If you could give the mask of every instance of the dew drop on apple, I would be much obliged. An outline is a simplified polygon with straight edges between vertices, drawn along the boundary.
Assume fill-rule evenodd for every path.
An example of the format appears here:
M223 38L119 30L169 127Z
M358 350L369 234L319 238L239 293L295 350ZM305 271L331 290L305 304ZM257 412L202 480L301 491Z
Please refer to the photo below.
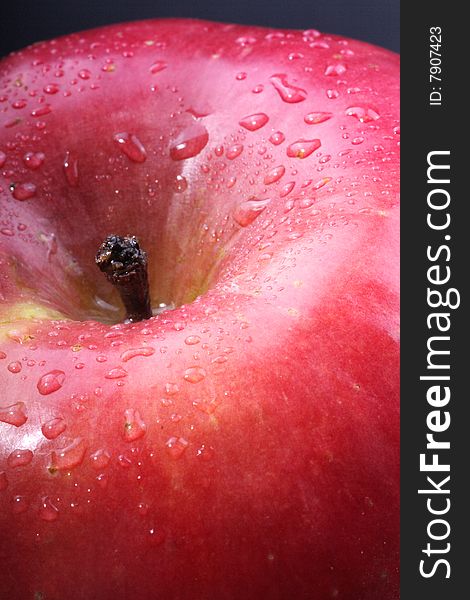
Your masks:
M155 348L148 346L143 346L145 347L128 349L121 354L121 359L123 362L127 362L132 359L136 357L145 357L152 356L155 352Z
M179 193L183 192L187 189L188 185L187 181L185 177L181 175L177 175L175 178L173 186L175 191Z
M37 384L37 388L40 394L44 395L48 395L59 390L62 386L64 382L65 378L65 373L60 370L53 370L41 376Z
M79 182L79 174L78 159L70 152L66 152L63 164L63 170L67 183L72 187L77 187Z
M181 437L170 437L166 443L166 450L168 455L173 459L178 459L182 457L189 444L189 443L185 438Z
M329 112L310 112L304 116L304 121L306 124L313 125L322 123L330 119L333 115Z
M20 402L4 407L0 407L0 422L10 424L19 427L23 425L27 420L27 416L25 413L25 406L24 402Z
M251 224L265 209L271 201L271 198L259 200L255 199L251 199L243 202L237 206L233 213L233 218L241 227L245 227Z
M185 370L184 375L184 379L189 382L194 384L198 383L204 379L206 375L206 372L204 368L197 366L193 366Z
M59 92L60 88L59 84L54 83L50 83L50 84L45 85L43 89L44 93L45 93L49 95L53 95Z
M287 148L286 154L290 157L303 159L309 156L321 146L321 141L318 139L314 139L312 140L298 140L290 144Z
M170 157L175 161L184 160L196 156L204 149L207 144L209 139L209 135L205 127L199 123L195 123L180 134L172 144L170 148Z
M195 345L199 343L200 343L201 339L199 336L195 335L191 335L191 336L186 337L184 341L186 345Z
M238 80L242 80L246 79L247 75L247 73L245 72L240 72L238 73L237 73L235 78Z
M90 79L91 75L91 74L90 70L86 69L81 69L78 73L78 77L83 80L87 80Z
M59 450L51 452L51 460L49 468L51 472L58 470L68 470L81 464L82 464L87 448L85 440L81 437L77 437L67 446Z
M43 424L41 427L42 434L49 440L54 440L65 431L67 427L65 422L63 418L58 417L50 420Z
M124 424L123 433L125 441L132 442L143 437L145 435L147 427L140 414L138 411L132 408L127 408L124 413Z
M285 136L281 131L277 131L272 133L269 139L270 142L274 145L279 145L285 141Z
M264 178L264 184L269 185L278 181L282 178L285 173L285 167L282 165L275 167L268 172Z
M12 468L22 467L28 465L32 462L33 456L33 452L28 449L14 449L9 455L7 461L8 466Z
M41 152L30 152L32 151L26 153L23 157L23 161L26 167L32 170L35 170L41 167L44 162L45 158L45 154Z
M380 117L379 113L371 108L367 107L353 106L346 109L346 115L349 116L355 117L358 121L362 123L366 123L374 121L379 119Z
M26 182L27 183L16 184L11 187L12 195L16 200L23 201L28 200L36 196L37 190L36 185L32 183Z
M12 510L13 514L21 514L27 511L29 507L29 504L25 496L21 495L14 495L12 499Z
M339 93L337 90L333 89L327 89L326 91L326 95L328 99L335 99L339 97Z
M113 137L116 144L124 155L131 161L135 163L144 163L147 157L147 154L144 146L137 136L126 132L116 133Z
M227 149L226 156L229 160L232 160L236 158L243 152L244 148L245 147L241 144L234 144Z
M1 471L0 474L0 491L3 491L7 489L8 485L8 479L6 474L5 471Z
M289 82L286 74L276 74L270 77L270 82L276 90L283 101L287 103L298 103L304 101L307 97L307 91L290 83Z
M261 128L268 123L269 119L268 115L264 113L256 113L242 118L239 122L241 126L250 131L255 131Z
M105 378L108 379L120 379L126 377L128 374L126 370L121 367L117 367L112 369L105 374Z
M31 111L31 116L36 118L38 117L42 117L52 112L52 109L50 105L46 104L42 106Z
M101 470L106 467L107 467L109 463L111 458L109 453L105 449L100 448L91 454L90 457L91 465L97 470Z
M291 181L291 182L286 183L281 189L279 193L280 195L280 197L284 197L288 195L294 188L295 186L295 182Z
M151 65L149 70L151 74L156 74L162 71L167 68L167 64L165 62L161 61L156 61Z
M18 361L13 361L7 365L7 368L9 372L16 374L22 371L22 364Z
M59 516L59 510L48 496L44 496L41 500L41 504L39 510L39 517L43 520L48 522L52 522L56 520Z
M329 76L342 76L347 70L347 68L345 64L341 63L336 63L327 66L324 72L324 75Z

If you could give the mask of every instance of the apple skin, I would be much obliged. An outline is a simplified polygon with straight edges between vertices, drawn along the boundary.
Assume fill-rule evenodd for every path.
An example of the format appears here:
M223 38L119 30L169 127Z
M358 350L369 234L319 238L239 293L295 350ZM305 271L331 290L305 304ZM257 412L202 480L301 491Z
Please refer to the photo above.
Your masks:
M111 26L34 45L0 62L0 311L0 596L12 600L138 599L195 600L304 599L391 600L399 597L399 277L398 55L367 44L317 32L283 31L189 20L158 20ZM94 265L94 254L106 234L136 234L149 255L152 302L178 306L142 323L124 323L115 294Z

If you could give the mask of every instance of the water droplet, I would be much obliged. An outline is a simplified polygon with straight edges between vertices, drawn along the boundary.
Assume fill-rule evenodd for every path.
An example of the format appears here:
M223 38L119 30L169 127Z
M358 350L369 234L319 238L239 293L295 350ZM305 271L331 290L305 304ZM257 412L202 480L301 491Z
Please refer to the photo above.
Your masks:
M110 461L110 455L105 449L99 449L90 455L91 463L93 467L97 470L101 470L106 467L107 467Z
M299 140L289 145L287 149L287 155L290 157L303 159L309 156L322 145L319 139L314 139L312 140Z
M42 106L31 111L31 116L36 118L37 117L41 117L51 113L52 109L50 105L46 104Z
M29 507L29 504L25 496L19 495L15 495L12 499L12 512L15 514L21 514L27 511Z
M49 467L49 472L54 472L58 470L69 470L82 464L87 447L84 439L79 437L74 439L72 443L60 450L51 452L51 463Z
M12 405L4 407L0 407L0 422L10 424L19 427L27 421L27 417L24 411L25 406L24 402L19 402Z
M264 183L267 185L271 184L277 181L282 178L282 177L285 173L285 167L281 165L276 167L275 167L267 173L264 179Z
M64 383L65 377L65 373L60 370L52 370L44 375L40 378L37 384L37 388L40 394L47 395L52 393L60 389Z
M177 175L175 178L174 184L173 186L176 192L180 193L185 191L188 187L188 183L185 177L181 175Z
M15 374L21 372L22 368L22 364L18 361L14 361L10 363L7 366L8 371Z
M297 103L305 100L307 96L306 90L291 84L287 81L287 74L276 74L270 77L270 82L276 90L283 101L289 103Z
M303 209L304 208L308 208L312 206L314 204L315 200L314 198L301 198L299 202L299 207Z
M326 112L311 112L304 116L304 122L310 125L319 124L328 120L333 116L332 113Z
M334 99L338 98L339 94L340 93L336 90L332 89L327 89L326 92L327 97L330 99Z
M268 123L269 117L264 113L257 113L242 118L239 122L241 126L250 131L254 131L259 129Z
M11 468L15 468L25 466L30 464L33 458L33 452L28 449L16 449L8 455L7 463Z
M83 80L87 80L90 79L91 75L91 74L90 70L86 69L83 69L78 72L78 77Z
M43 163L45 159L45 154L41 152L27 152L23 157L23 161L26 167L32 170L38 169Z
M176 161L184 160L195 156L199 154L207 144L209 139L209 135L205 127L199 123L195 123L179 135L170 148L170 157Z
M127 362L133 358L139 356L147 357L153 355L155 352L155 348L148 346L140 348L135 348L127 350L122 353L120 358L123 362Z
M151 65L150 69L150 73L155 74L160 72L167 68L167 64L165 62L161 61L156 61Z
M281 132L283 131L276 131L269 136L269 141L275 146L279 146L286 138L286 136Z
M113 138L123 154L129 158L133 163L142 163L146 160L147 156L146 150L142 143L136 135L124 132L122 133L116 133Z
M233 144L235 145L229 147L227 151L226 155L229 160L232 160L238 156L243 152L243 144Z
M236 74L236 79L238 80L242 80L246 79L247 75L247 73L245 72L240 72Z
M288 182L281 188L280 192L280 196L283 197L287 196L294 188L295 186L295 182Z
M167 452L171 458L175 459L179 459L183 454L189 444L187 440L181 437L171 437L166 441L166 446Z
M372 109L367 107L362 107L355 106L349 107L346 111L346 116L352 116L359 120L362 123L367 123L376 120L380 118L380 116L377 112Z
M37 191L36 185L28 182L28 183L15 184L10 187L13 196L16 200L23 201L27 200L35 196Z
M360 136L355 138L350 142L354 145L358 145L364 142L364 138Z
M165 385L165 391L167 395L171 396L176 395L179 391L179 387L176 383L172 383L168 382Z
M124 431L123 433L125 441L132 442L143 437L146 432L146 424L142 419L139 412L133 408L125 409L125 414Z
M55 521L58 518L59 514L58 508L54 505L49 497L46 496L41 499L41 505L39 511L39 517L43 520L49 522Z
M263 84L259 84L255 86L254 86L252 90L252 93L257 94L262 93L264 89L264 85Z
M43 91L47 94L52 95L58 93L60 89L59 85L54 83L51 83L44 86Z
M241 227L245 227L251 224L264 210L271 201L271 199L265 199L261 200L251 199L240 203L233 213L233 218Z
M0 472L0 491L4 491L8 486L8 480L5 471L1 471L3 472Z
M313 186L312 189L317 190L321 188L330 182L333 179L330 177L325 177L316 182Z
M346 72L347 68L344 64L340 63L335 63L337 64L329 65L327 66L324 73L327 76L340 76L344 74Z
M12 108L20 110L18 109L20 109L24 108L27 104L26 100L17 100L12 103Z
M47 439L51 440L55 439L66 430L67 426L63 418L58 417L53 419L52 419L42 425L41 430L43 434Z
M79 180L78 159L70 152L66 152L63 164L63 170L68 184L72 187L77 187Z
M107 379L118 379L126 377L128 374L126 370L121 367L117 367L112 369L105 375L106 380Z
M294 52L293 52L288 54L288 60L291 61L304 58L304 56L302 53Z
M201 340L202 339L198 336L196 335L192 335L185 338L185 344L190 345L194 345L198 344Z
M195 384L203 380L206 375L206 371L201 367L197 366L193 366L185 370L184 375L184 379L189 382Z

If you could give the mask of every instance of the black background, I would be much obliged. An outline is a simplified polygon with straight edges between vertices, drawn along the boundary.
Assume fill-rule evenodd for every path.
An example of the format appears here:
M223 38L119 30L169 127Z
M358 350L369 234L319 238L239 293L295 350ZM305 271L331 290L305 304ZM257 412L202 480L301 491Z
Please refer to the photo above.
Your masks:
M174 0L2 0L0 12L0 56L21 48L31 43L69 33L106 24L146 18L169 17L189 17L230 22L299 29L315 28L324 32L340 34L383 46L395 51L399 51L399 0Z

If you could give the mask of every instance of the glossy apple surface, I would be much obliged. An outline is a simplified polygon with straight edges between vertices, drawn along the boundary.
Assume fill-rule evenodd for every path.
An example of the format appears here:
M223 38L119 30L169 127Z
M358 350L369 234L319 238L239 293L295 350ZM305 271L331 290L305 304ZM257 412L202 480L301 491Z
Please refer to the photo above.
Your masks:
M314 31L281 31L194 21L166 20L117 25L37 44L0 62L0 488L0 597L9 599L270 600L300 599L389 600L398 598L399 415L398 230L398 55L366 44ZM148 254L153 308L165 303L169 309L141 323L125 323L117 295L93 263L98 244L110 233L137 235Z

